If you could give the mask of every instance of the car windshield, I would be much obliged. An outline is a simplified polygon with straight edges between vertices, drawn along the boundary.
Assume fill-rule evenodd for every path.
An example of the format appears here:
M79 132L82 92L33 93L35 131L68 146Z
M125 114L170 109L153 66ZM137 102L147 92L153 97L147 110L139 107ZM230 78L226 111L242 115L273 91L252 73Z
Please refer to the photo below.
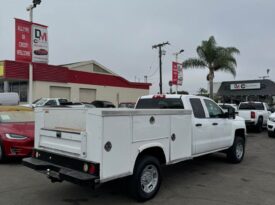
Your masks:
M0 121L1 123L5 123L26 122L34 122L34 112L30 111L10 111L8 112L0 112Z
M262 103L241 103L239 107L239 110L264 110L264 107Z
M41 99L35 103L37 107L38 106L43 106L47 101L47 99L42 99L44 98Z

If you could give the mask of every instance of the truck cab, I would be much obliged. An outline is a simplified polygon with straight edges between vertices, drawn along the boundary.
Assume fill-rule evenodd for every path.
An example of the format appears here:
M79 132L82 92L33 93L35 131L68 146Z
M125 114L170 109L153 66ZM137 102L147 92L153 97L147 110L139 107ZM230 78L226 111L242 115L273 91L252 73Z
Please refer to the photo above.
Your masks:
M137 102L135 109L181 109L192 110L192 131L193 135L192 140L192 155L197 156L203 154L203 153L221 149L223 149L232 145L235 133L236 132L241 132L244 137L246 133L243 119L234 115L235 111L230 117L228 112L224 112L222 108L212 100L206 97L189 95L148 95L140 98Z

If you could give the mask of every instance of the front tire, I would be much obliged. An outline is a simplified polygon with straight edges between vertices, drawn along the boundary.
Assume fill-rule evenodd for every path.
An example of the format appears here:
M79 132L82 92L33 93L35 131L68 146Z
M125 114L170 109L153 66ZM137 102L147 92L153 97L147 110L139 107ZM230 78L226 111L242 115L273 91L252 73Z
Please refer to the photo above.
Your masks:
M229 161L229 162L234 163L240 163L243 159L245 152L245 142L244 138L237 136L237 138L236 136L233 144L232 147L228 149L227 153L227 157Z
M160 164L158 159L152 156L143 156L143 157L137 160L134 170L134 174L131 176L130 181L130 188L131 194L136 200L141 202L146 201L153 198L157 193L160 187L161 183L161 175Z
M275 136L275 135L274 131L268 131L268 135L270 138L274 138Z
M4 153L3 147L1 141L0 143L0 161L1 163L4 159L5 158Z

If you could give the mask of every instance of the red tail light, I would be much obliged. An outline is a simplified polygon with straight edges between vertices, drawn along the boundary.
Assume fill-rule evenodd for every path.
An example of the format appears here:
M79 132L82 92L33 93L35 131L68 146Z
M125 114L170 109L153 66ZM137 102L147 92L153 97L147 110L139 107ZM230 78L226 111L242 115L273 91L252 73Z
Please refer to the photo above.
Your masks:
M95 174L96 173L96 169L94 165L92 164L90 164L89 169L89 174Z
M96 168L94 164L92 164L84 163L83 166L83 171L90 174L95 174L96 172Z
M166 98L166 96L162 94L156 94L158 95L154 95L153 98L154 99L162 99Z
M255 119L256 117L255 111L254 113L252 110L251 115L251 119Z

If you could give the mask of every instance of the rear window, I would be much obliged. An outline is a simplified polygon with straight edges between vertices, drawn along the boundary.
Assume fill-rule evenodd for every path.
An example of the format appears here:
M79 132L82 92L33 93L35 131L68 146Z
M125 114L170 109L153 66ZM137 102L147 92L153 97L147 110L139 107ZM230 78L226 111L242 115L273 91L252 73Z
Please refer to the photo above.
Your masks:
M140 99L137 104L136 107L136 109L184 109L183 103L182 102L180 98L176 99L168 98L156 98L154 99Z
M241 103L239 107L239 110L264 110L264 108L263 103Z

